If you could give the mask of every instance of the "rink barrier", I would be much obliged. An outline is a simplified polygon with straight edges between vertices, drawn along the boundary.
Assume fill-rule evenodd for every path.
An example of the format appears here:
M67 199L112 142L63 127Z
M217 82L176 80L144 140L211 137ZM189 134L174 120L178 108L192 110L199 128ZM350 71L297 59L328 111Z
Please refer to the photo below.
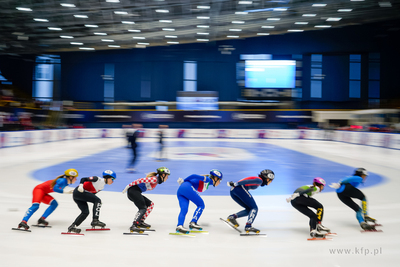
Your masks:
M319 140L340 142L360 145L381 147L392 149L400 149L400 134L369 132L335 131L296 129L294 130L284 129L189 129L164 129L164 138L216 138L239 139L292 139ZM119 138L125 138L128 130L119 128L108 128L106 129L69 129L47 130L22 131L8 132L0 132L0 148L4 148L11 147L69 140L80 139ZM153 129L147 128L145 129L140 129L139 137L144 138L157 138L159 129Z

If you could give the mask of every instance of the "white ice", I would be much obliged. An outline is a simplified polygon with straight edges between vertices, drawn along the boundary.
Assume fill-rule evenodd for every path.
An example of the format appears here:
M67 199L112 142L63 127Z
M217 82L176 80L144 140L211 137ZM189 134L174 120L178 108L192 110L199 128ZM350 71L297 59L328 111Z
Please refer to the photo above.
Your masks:
M388 266L399 266L400 254L400 232L397 228L400 224L400 203L399 199L400 181L400 151L387 149L332 142L301 140L253 140L259 142L270 143L354 167L362 166L387 178L385 183L361 189L368 197L370 214L383 225L381 233L361 233L354 212L339 201L335 193L323 193L315 196L326 207L323 224L339 234L330 241L306 241L309 236L308 219L285 201L286 195L255 196L260 211L254 224L268 237L240 237L236 232L225 225L219 219L239 210L239 206L228 196L203 196L206 206L201 220L209 234L198 234L193 238L167 235L175 229L179 207L175 195L149 195L156 205L148 220L157 231L145 236L124 236L137 209L121 192L99 192L103 205L100 218L112 229L107 232L88 232L82 237L61 235L80 212L70 195L53 194L60 206L49 218L53 227L44 229L31 227L32 233L10 230L18 225L26 210L31 204L32 190L40 181L33 179L31 173L35 170L102 151L125 145L123 139L76 140L0 149L1 160L0 197L0 266L5 267L24 267L45 266L70 267L91 266L95 267L122 266L255 266L330 266L334 267L357 266L367 267ZM35 222L47 206L42 204L40 208L31 218L30 224ZM87 219L80 227L89 229L91 220ZM194 208L192 203L186 221L192 215ZM239 223L244 224L245 220L240 218Z

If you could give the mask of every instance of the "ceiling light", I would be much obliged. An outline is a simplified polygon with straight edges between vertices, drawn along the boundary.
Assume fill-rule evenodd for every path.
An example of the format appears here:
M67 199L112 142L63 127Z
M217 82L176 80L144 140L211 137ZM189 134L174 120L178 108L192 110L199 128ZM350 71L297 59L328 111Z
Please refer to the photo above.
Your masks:
M312 7L324 7L328 4L313 4Z
M126 24L135 24L135 22L131 21L121 21L121 23Z
M79 49L86 50L96 50L94 48L80 47L79 48Z
M172 20L159 20L159 22L164 23L172 23Z
M108 45L108 47L115 48L119 48L121 46L117 45Z
M83 45L83 43L75 42L70 42L71 45Z
M74 17L79 18L88 18L88 16L86 15L74 15Z
M77 7L73 4L65 3L60 3L61 6L66 7Z
M336 11L341 12L350 12L353 10L351 9L339 9Z
M287 11L287 8L273 8L273 11Z
M165 38L177 38L177 36L170 35L166 35L168 36L165 36Z
M141 32L141 30L134 29L130 29L127 31L132 32Z
M302 32L305 30L295 29L289 29L288 32Z
M155 10L155 12L160 13L169 13L169 10L168 10L159 9Z
M49 20L45 19L35 18L32 20L39 22L49 22Z
M197 19L210 19L210 17L206 16L197 16Z
M128 12L124 11L114 11L114 14L121 15L128 15Z
M172 44L179 44L179 42L168 41L167 43Z
M304 25L308 24L308 22L295 22L295 24Z
M59 28L53 27L48 27L49 30L55 30L60 31L63 29Z
M145 43L139 42L136 44L143 45L149 45L149 43Z
M314 17L317 15L315 14L304 14L301 16L308 17Z
M163 31L175 31L175 29L171 28L162 28Z
M240 15L245 15L249 13L247 12L235 12L235 14Z
M70 39L75 37L72 36L60 36L60 38L69 38Z
M231 35L226 36L229 38L239 38L239 36Z
M339 21L343 18L329 18L327 19L325 20L327 21Z
M330 25L317 25L313 27L322 28L329 28L332 26Z
M242 21L232 21L233 24L243 24L246 22Z
M267 20L274 21L278 21L281 19L279 18L267 18Z
M392 7L392 4L389 2L378 2L379 6L382 7Z
M204 33L203 33L200 32L196 34L200 35L209 35L209 33Z
M83 26L88 27L96 28L99 26L95 25L91 25L87 24Z
M355 1L359 2L364 1L366 0L349 0L352 1L357 2Z
M101 39L101 41L106 42L114 42L114 40L108 39Z
M197 39L197 41L209 41L209 39Z
M97 35L107 35L107 33L103 33L98 32L93 34Z
M134 39L147 39L144 37L131 37Z
M198 28L209 28L209 26L207 25L197 25Z
M270 33L257 33L257 35L270 35Z
M117 0L106 0L106 2L113 3L118 3L121 1Z
M210 6L197 6L197 9L210 9Z
M32 9L31 8L17 7L16 8L17 10L22 11L32 11Z
M235 31L239 32L243 30L241 29L229 29L229 31Z
M261 28L275 28L275 26L261 26Z
M238 4L244 4L242 5L247 4L252 4L252 1L239 1Z

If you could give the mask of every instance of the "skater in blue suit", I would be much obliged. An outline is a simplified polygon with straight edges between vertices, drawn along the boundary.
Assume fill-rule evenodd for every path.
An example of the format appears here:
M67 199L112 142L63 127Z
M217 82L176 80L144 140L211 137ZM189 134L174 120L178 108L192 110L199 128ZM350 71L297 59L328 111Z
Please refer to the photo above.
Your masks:
M376 223L376 219L369 216L367 210L367 200L365 196L357 187L362 183L363 183L368 175L368 171L363 168L357 168L352 176L348 176L341 180L337 183L333 183L329 186L335 188L338 197L344 204L348 206L356 212L356 217L362 229L367 230L374 230L376 226L368 224L368 222ZM354 198L361 200L362 205L361 207L351 199Z
M186 215L188 211L189 203L191 201L197 206L192 219L189 225L189 229L202 230L202 227L197 224L197 222L202 214L205 207L204 200L200 197L199 192L203 192L208 189L209 185L213 185L214 187L219 185L223 175L219 170L215 169L211 170L209 175L201 175L193 174L184 179L180 178L177 180L180 186L177 192L177 195L181 211L180 212L178 218L178 222L176 232L186 234L190 232L190 230L183 227Z
M269 185L275 177L273 170L265 169L257 176L253 176L247 177L236 182L231 182L233 181L227 183L231 188L230 194L233 200L245 209L230 215L226 220L232 227L237 228L239 225L236 219L247 216L248 218L245 228L245 232L247 233L251 232L258 233L261 231L259 229L252 227L252 223L253 223L256 217L258 212L258 208L256 203L254 199L249 190L254 190L261 186Z

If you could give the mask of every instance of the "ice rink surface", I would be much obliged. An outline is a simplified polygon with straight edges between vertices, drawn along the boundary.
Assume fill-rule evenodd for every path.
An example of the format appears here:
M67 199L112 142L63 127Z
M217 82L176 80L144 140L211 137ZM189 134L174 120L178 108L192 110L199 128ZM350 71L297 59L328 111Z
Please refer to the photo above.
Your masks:
M155 160L156 140L143 139L136 174L126 174L125 169L130 156L124 140L115 138L110 139L76 140L0 149L2 177L0 184L0 266L25 267L51 265L59 267L84 266L208 266L330 266L335 267L358 266L399 266L400 234L396 227L400 225L400 203L399 199L400 179L400 151L388 149L333 142L302 140L237 140L167 139L168 160L161 162ZM51 193L60 205L48 219L53 228L31 228L32 233L10 230L16 227L31 204L32 189L43 181L52 179L68 168L77 168L80 177L100 174L104 169L111 168L117 172L117 181L98 194L103 203L100 218L112 231L84 232L85 228L90 228L91 214L80 227L86 236L71 236L61 235L74 220L80 212L70 195ZM325 210L323 224L339 234L330 241L309 241L308 218L296 211L285 199L299 186L311 183L314 176L323 177L329 183L338 181L348 175L357 167L364 167L371 173L364 186L359 187L367 197L369 205L369 213L383 225L381 233L362 233L352 210L339 201L332 189L328 189L314 197L324 205ZM211 187L202 196L207 206L199 222L210 234L196 234L195 238L168 235L175 230L179 208L178 201L173 192L178 188L177 179L195 173L200 174L216 165L224 174L224 180L218 188ZM242 209L230 198L226 181L236 181L250 175L256 175L264 168L275 170L276 178L271 185L252 191L259 208L259 213L253 225L268 237L242 237L219 220ZM165 166L171 169L172 174L169 180L147 195L156 205L146 221L157 231L145 236L125 236L137 210L136 206L120 192L125 185L160 166ZM28 224L33 225L48 206L41 203L40 208L31 218ZM189 222L195 207L191 204L185 223ZM243 217L239 221L241 229L246 221Z

